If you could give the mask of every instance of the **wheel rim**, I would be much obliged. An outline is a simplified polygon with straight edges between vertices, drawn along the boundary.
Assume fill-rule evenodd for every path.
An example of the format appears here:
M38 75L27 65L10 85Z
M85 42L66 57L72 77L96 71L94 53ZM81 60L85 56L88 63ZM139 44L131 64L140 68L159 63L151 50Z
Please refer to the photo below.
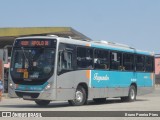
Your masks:
M83 101L83 93L80 91L76 91L76 100L75 98L76 102L80 102L79 103Z
M131 91L130 96L132 100L135 98L135 92L132 88Z

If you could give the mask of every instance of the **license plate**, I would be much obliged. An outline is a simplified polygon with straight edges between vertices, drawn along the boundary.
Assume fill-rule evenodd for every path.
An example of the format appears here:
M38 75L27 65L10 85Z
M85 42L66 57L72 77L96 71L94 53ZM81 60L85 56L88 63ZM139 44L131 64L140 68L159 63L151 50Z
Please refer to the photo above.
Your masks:
M23 95L23 99L31 99L31 96L27 95Z

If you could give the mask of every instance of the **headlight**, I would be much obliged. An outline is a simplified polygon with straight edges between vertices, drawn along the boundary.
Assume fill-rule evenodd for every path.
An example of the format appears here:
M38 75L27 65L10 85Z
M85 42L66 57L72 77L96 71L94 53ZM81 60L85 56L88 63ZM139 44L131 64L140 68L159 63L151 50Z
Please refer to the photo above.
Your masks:
M13 84L11 83L8 84L10 85L8 86L13 87Z
M13 84L15 83L10 82L8 86L13 89L14 89L18 88L18 84Z
M14 84L13 83L9 83L9 87L13 89L14 88Z
M49 84L44 88L47 90L51 88L51 84Z

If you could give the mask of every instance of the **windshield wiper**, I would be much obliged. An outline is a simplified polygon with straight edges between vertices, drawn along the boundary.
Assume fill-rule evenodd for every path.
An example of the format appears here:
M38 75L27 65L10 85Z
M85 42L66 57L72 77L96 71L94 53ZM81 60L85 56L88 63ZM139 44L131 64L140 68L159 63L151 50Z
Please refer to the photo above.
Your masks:
M22 49L26 62L27 61L29 67L29 62L28 58L27 58L23 47L20 48Z

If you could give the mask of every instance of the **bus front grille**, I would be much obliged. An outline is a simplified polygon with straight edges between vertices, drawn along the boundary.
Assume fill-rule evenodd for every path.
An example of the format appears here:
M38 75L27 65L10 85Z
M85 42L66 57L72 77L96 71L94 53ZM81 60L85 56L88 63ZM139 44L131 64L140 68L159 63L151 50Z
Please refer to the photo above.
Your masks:
M30 96L32 98L38 98L38 97L40 93L31 93L21 92L17 92L16 90L16 95L21 98L23 98L23 96Z

